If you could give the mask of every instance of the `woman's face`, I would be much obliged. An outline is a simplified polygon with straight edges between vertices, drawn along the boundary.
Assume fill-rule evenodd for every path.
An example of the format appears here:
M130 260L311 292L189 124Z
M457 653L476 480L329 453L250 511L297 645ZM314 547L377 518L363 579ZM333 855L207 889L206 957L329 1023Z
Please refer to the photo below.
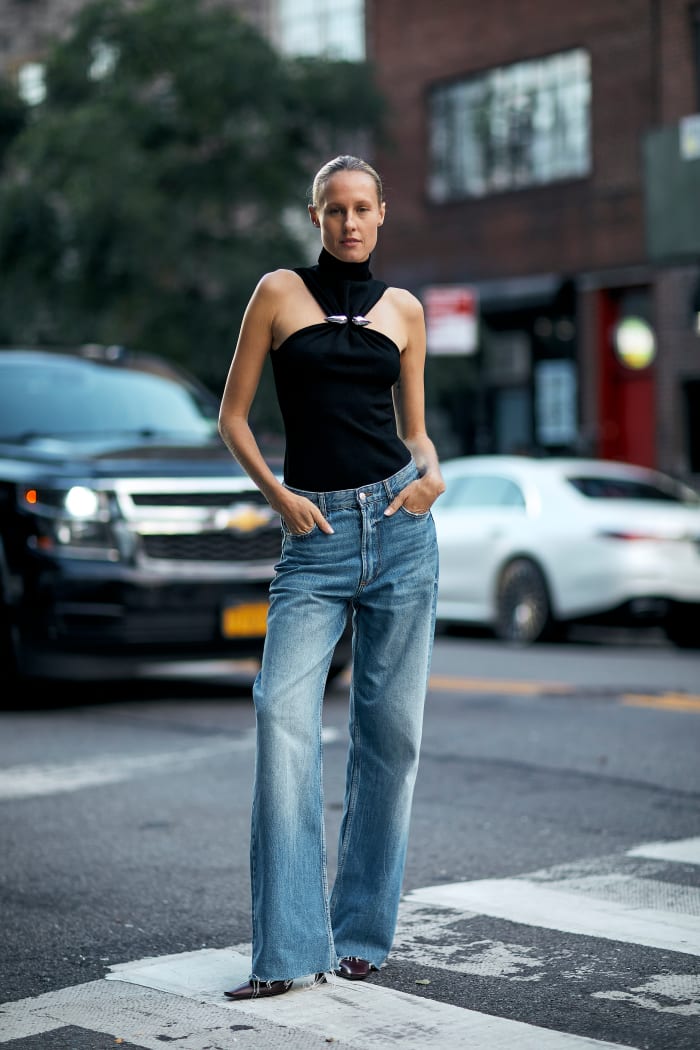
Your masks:
M315 225L320 226L323 246L327 251L340 260L348 262L364 262L376 247L378 227L384 222L385 204L379 202L376 185L373 178L363 171L345 170L333 174L326 183L323 197L317 206L309 206L310 216Z

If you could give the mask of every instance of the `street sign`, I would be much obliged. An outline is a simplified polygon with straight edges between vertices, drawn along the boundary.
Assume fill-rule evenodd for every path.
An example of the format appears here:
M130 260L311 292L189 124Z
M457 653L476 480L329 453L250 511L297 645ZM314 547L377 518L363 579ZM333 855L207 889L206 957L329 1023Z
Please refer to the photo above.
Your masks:
M646 134L643 143L645 211L647 250L650 260L655 263L662 263L684 257L694 263L700 253L700 155L700 128L695 114L677 123L654 129Z
M430 354L470 355L475 353L478 345L477 324L478 299L476 289L465 285L436 285L425 288L423 299L426 313L427 349Z

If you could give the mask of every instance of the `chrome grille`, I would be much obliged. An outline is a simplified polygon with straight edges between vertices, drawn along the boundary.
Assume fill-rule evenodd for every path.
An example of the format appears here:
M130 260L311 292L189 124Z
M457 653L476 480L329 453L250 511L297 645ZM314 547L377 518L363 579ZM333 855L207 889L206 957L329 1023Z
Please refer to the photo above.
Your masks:
M238 533L230 530L215 532L204 532L193 534L174 534L144 535L142 539L144 550L149 558L173 561L236 562L263 560L278 560L281 548L281 529L277 526L248 533Z

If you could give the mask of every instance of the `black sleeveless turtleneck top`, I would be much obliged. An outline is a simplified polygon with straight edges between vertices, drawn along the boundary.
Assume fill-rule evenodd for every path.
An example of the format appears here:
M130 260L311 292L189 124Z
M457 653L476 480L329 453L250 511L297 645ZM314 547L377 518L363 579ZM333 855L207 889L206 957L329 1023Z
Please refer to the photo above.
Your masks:
M388 478L410 462L410 452L398 436L391 389L400 376L400 351L394 342L367 322L365 316L385 292L387 284L372 278L368 263L344 263L323 249L315 266L294 268L326 314L326 320L295 331L271 355L276 390L285 429L286 443L284 469L285 482L293 488L315 491L356 488Z

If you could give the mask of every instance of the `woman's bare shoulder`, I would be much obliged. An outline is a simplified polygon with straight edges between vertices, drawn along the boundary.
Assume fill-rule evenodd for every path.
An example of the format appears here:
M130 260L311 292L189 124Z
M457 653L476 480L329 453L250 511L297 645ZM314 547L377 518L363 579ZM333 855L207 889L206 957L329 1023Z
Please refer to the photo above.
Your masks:
M292 270L280 268L276 270L265 273L258 282L257 291L265 295L269 295L278 296L299 287L300 278Z
M405 288L390 286L385 293L394 307L403 317L407 321L411 321L420 320L423 316L423 307L419 299Z

